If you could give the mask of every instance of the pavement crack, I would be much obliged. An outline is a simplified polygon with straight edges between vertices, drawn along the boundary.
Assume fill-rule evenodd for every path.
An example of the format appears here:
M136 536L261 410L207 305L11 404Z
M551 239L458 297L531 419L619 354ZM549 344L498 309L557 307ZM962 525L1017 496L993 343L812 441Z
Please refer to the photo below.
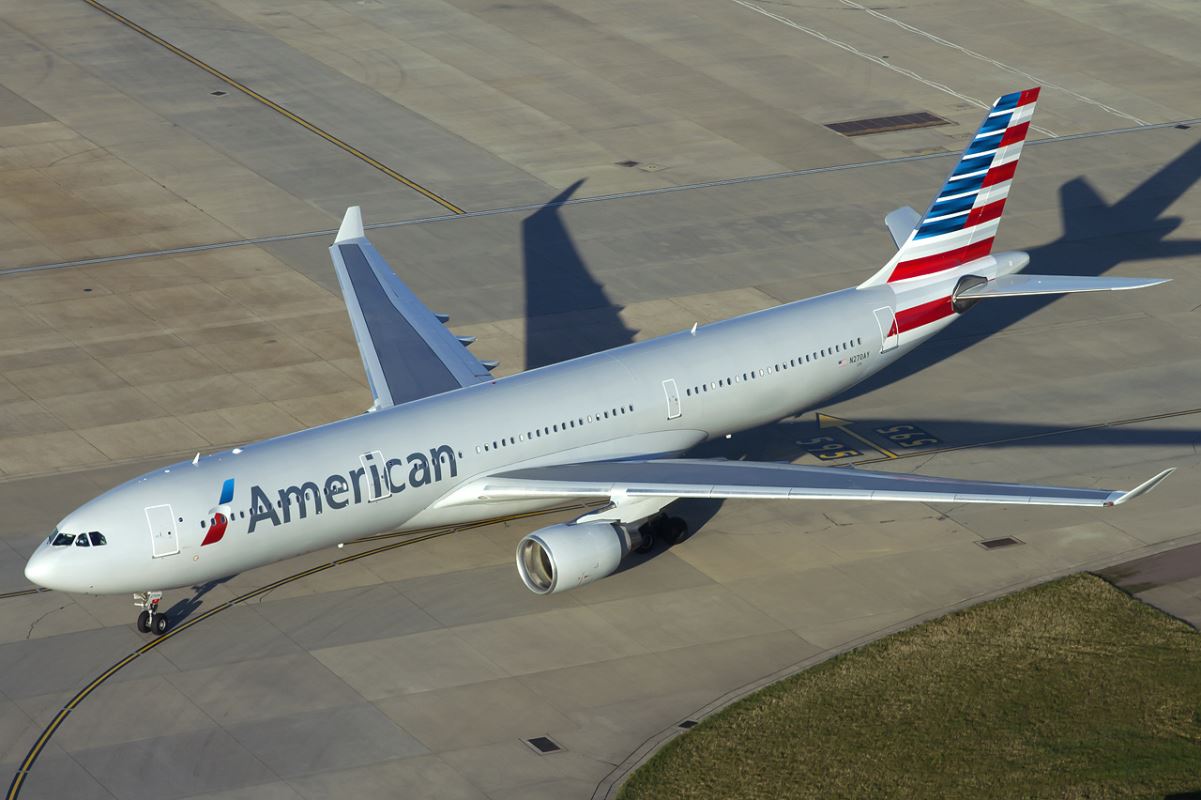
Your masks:
M48 616L54 613L64 610L67 606L67 604L63 604L63 605L46 612L33 621L30 625L25 638L26 640L30 639L35 627Z

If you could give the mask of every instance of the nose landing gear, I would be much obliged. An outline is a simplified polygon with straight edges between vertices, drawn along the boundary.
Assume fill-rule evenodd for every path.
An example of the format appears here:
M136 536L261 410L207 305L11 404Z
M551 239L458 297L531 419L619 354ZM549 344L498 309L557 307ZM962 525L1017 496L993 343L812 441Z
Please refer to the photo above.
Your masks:
M168 631L169 623L166 614L157 610L163 593L159 591L148 591L147 593L134 593L134 606L143 609L139 614L136 622L139 632L146 633L152 632L160 636Z

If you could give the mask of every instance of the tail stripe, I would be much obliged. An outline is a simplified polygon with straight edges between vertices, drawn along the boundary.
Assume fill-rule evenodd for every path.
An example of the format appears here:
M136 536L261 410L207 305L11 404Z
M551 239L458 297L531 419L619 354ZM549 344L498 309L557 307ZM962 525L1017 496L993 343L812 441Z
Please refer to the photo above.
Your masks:
M1040 91L1036 88L1005 95L997 99L923 217L889 264L865 285L922 277L953 268L989 254Z
M994 158L995 154L990 154L972 158L963 158L952 172L952 177L957 177L967 175L979 171L987 169L991 164Z
M962 247L902 262L894 270L891 280L900 280L929 274L960 265L984 256L990 254L993 238L990 238L969 244Z

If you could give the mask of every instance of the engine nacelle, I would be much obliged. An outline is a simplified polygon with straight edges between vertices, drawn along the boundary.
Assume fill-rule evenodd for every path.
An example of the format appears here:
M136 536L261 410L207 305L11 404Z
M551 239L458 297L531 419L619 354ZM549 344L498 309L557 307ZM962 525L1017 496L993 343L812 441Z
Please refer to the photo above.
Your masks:
M547 527L527 535L518 544L516 560L519 573L527 588L539 595L551 594L579 587L612 574L630 549L630 534L620 525L609 522L593 522L560 524Z

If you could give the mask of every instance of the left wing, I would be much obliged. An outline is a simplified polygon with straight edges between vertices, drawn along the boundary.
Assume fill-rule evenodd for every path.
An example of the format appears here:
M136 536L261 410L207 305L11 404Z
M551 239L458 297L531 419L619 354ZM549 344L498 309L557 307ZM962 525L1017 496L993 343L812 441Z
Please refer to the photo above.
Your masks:
M1130 491L1076 488L977 481L867 471L850 468L823 468L774 463L682 459L583 463L512 470L484 478L454 493L448 500L454 504L523 497L583 497L762 498L822 500L863 500L956 503L991 503L1106 507L1122 504L1154 488L1175 469L1167 469Z
M467 349L470 339L459 339L442 324L446 320L432 313L395 274L365 236L359 207L349 207L330 252L374 398L373 411L491 379L490 366L475 358Z

